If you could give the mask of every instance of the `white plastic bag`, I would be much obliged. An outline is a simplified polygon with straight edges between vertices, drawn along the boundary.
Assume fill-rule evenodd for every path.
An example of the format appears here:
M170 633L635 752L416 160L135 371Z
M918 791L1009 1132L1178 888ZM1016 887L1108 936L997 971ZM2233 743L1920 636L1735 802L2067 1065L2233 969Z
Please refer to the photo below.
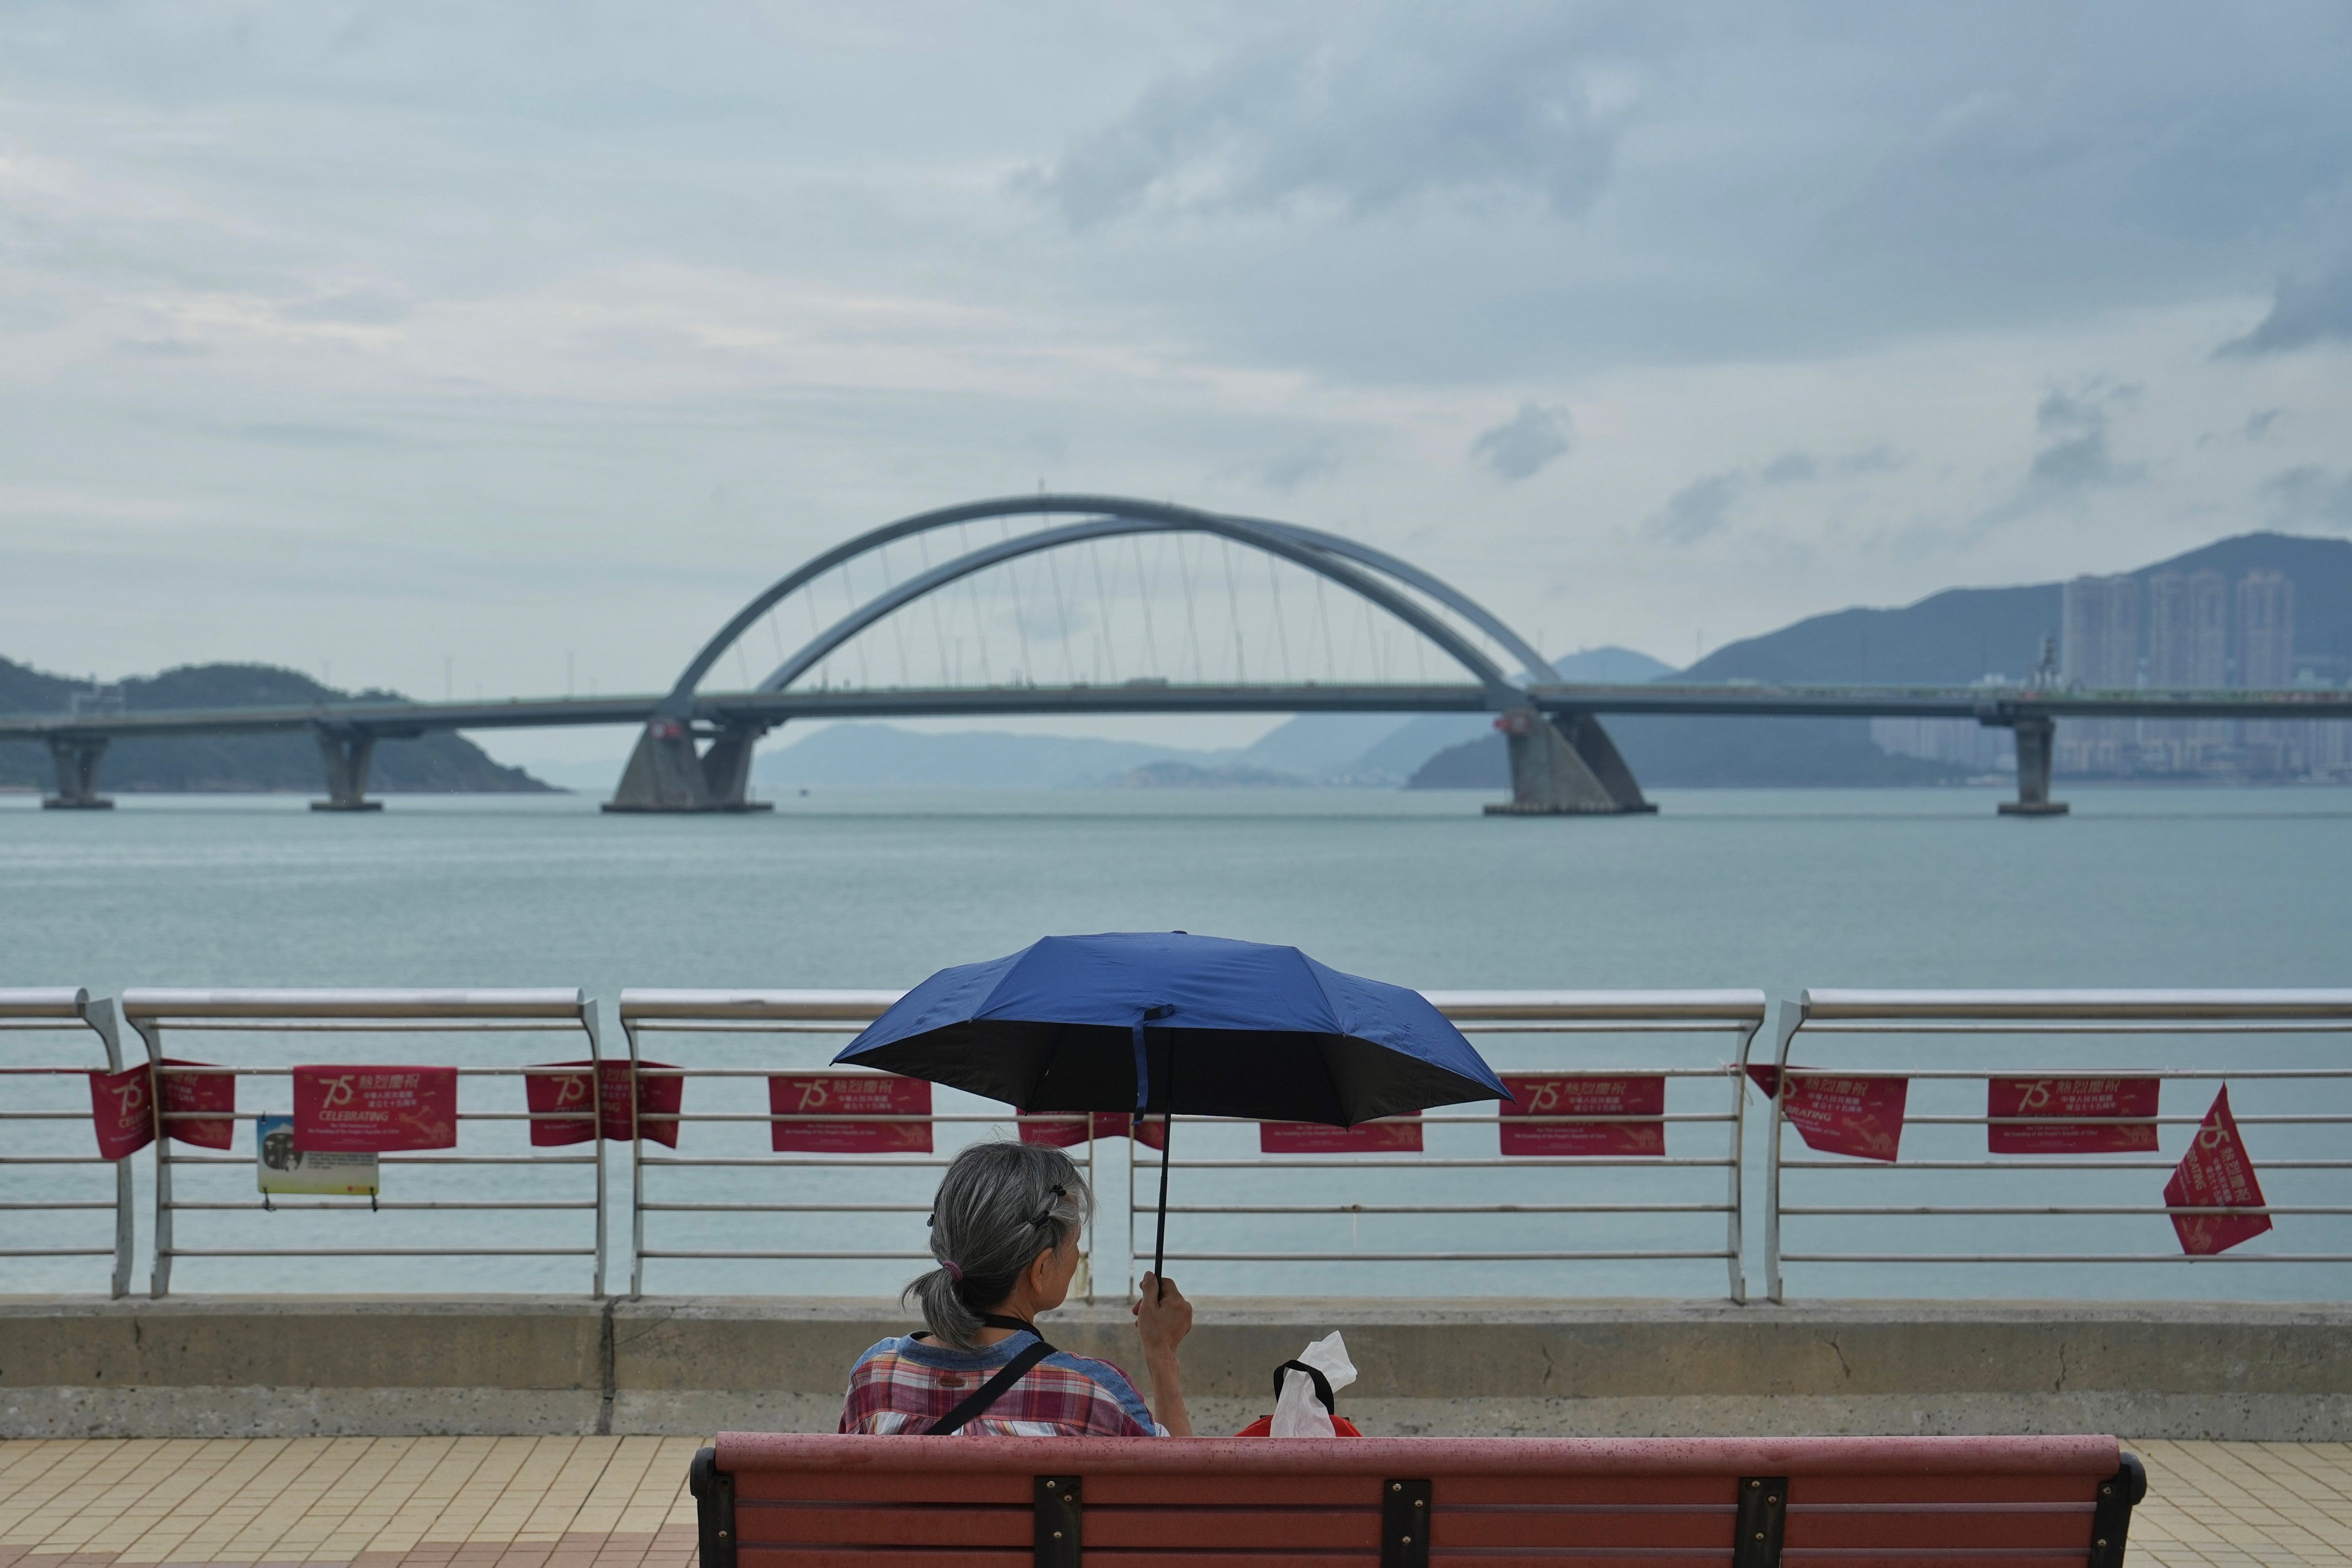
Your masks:
M1318 1396L1312 1379L1297 1369L1286 1370L1271 1423L1271 1437L1333 1436L1337 1434L1330 1415ZM1334 1393L1351 1384L1358 1376L1339 1331L1308 1345L1296 1359L1323 1373Z

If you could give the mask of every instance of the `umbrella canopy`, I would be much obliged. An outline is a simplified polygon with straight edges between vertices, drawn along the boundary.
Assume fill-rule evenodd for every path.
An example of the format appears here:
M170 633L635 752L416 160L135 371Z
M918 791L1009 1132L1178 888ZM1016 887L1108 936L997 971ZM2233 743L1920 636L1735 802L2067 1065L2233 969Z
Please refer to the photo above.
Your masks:
M1034 1112L1113 1110L1319 1122L1344 1126L1402 1111L1510 1094L1461 1033L1418 992L1332 970L1293 948L1171 932L1047 937L1005 958L941 970L908 994L852 1041L835 1060L940 1082Z

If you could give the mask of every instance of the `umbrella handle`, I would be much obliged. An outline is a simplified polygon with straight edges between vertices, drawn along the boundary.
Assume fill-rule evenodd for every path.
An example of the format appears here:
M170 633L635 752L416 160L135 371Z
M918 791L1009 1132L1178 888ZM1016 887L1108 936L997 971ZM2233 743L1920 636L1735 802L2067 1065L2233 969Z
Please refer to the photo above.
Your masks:
M1167 1100L1163 1109L1162 1141L1154 1259L1155 1302L1165 1298L1164 1249L1171 1154L1175 1058L1175 1042L1171 1035L1168 1058Z

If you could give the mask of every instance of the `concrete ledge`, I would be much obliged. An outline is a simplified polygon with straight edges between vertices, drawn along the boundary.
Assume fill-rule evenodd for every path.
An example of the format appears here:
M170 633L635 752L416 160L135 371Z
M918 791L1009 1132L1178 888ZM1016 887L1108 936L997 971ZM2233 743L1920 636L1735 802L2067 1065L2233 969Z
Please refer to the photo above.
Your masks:
M1242 1299L1203 1301L1185 1355L1188 1392L1202 1430L1231 1430L1270 1407L1271 1369L1311 1338L1342 1328L1363 1374L1343 1405L1369 1431L1404 1434L1631 1435L2116 1431L2132 1436L2298 1441L2352 1439L2352 1305L1874 1301L1757 1306L1685 1302ZM718 1429L831 1430L850 1364L873 1342L910 1326L895 1302L859 1300L487 1298L482 1299L192 1298L155 1302L65 1298L0 1298L0 1436L226 1436L623 1433L692 1436ZM1062 1347L1140 1369L1127 1310L1108 1305L1053 1313L1047 1331Z

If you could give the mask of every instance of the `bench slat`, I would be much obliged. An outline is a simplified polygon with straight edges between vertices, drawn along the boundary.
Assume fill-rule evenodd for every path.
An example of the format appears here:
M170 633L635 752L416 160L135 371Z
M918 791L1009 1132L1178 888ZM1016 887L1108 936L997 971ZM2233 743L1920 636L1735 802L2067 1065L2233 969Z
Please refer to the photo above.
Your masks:
M1565 1506L1676 1506L1714 1508L1727 1515L1736 1510L1737 1478L1733 1472L1717 1476L1445 1476L1433 1480L1434 1496L1441 1505L1480 1504L1543 1504Z
M1199 1478L1181 1475L1118 1474L1100 1475L1087 1473L1085 1496L1088 1506L1196 1505L1205 1502L1247 1506L1284 1505L1367 1509L1376 1513L1380 1505L1380 1481L1369 1476L1275 1475L1229 1475L1217 1477L1211 1488L1204 1488Z
M2073 1514L1984 1512L1897 1514L1811 1514L1793 1505L1784 1525L1784 1550L1931 1546L1948 1548L2032 1548L2070 1551L2087 1556L2091 1540L2091 1518L2087 1512Z
M898 1549L868 1547L740 1548L738 1554L739 1568L1034 1568L1033 1551L1025 1542L1018 1552L949 1547Z
M747 1507L738 1500L738 1538L742 1548L822 1545L1032 1547L1034 1524L1034 1510L969 1509L952 1506L916 1507L851 1503L836 1506Z
M1990 1502L1995 1503L2068 1502L2087 1504L2106 1476L1985 1474L1903 1476L1831 1474L1791 1478L1791 1503L1801 1508L1833 1503Z
M1199 1549L1255 1547L1356 1550L1378 1553L1381 1515L1374 1509L1256 1509L1216 1507L1107 1509L1089 1499L1084 1509L1083 1537L1087 1554L1121 1548Z
M735 1475L735 1494L739 1503L752 1501L852 1501L944 1503L1017 1507L1026 1511L1033 1504L1033 1483L1027 1475L908 1469L843 1470L749 1468Z
M1728 1515L1558 1513L1528 1512L1466 1513L1449 1510L1441 1503L1434 1509L1430 1537L1433 1551L1494 1548L1582 1546L1594 1548L1657 1547L1689 1552L1715 1551L1728 1559L1735 1528Z

